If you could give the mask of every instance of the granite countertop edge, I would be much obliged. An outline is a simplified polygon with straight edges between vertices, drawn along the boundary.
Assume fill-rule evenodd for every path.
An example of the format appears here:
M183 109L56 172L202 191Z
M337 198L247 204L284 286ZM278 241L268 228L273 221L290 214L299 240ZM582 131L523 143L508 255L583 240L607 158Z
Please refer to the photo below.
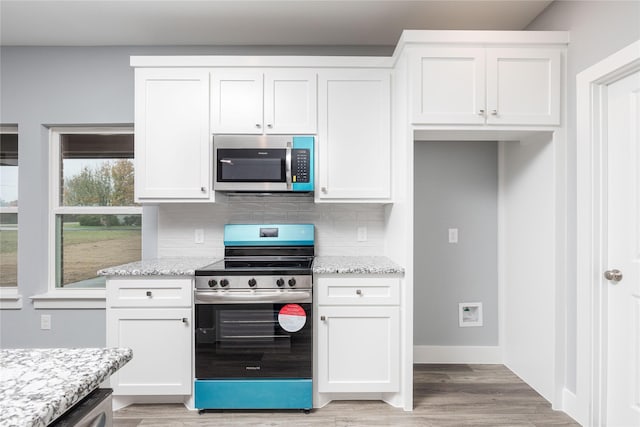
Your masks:
M374 274L403 275L406 270L386 256L317 256L314 261L313 270L313 274Z
M139 261L103 269L98 271L98 276L193 276L196 269L204 267L220 259L220 258L186 257L161 258ZM316 256L312 268L313 274L378 274L403 275L406 270L386 256Z
M98 387L115 372L131 360L133 356L132 350L127 348L37 348L35 349L0 349L0 356L0 426L18 425L25 427L38 427L47 425L56 419Z
M168 257L166 258L158 258L134 262L102 269L97 272L97 276L193 276L196 269L204 267L220 259L212 257Z

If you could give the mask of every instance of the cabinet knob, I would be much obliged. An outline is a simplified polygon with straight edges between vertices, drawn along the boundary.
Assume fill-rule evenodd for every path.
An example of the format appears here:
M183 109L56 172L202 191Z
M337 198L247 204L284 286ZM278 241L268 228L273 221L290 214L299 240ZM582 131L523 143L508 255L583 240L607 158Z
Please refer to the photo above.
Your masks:
M206 187L202 186L204 187L201 187L201 192L204 192L202 193L206 192Z
M273 128L273 125L272 124L268 124L267 126L269 129Z
M327 193L327 188L325 187L321 187L321 192L325 194Z
M491 110L491 115L497 116L498 114L497 110L493 109L495 110Z
M146 291L146 296L148 297L152 297L152 292L150 291Z
M356 291L357 296L358 295L362 295L362 290L358 289Z
M255 127L259 129L260 127L261 129L261 124L257 123L256 125L255 123Z
M478 112L478 115L483 116L485 115L485 111L484 109L480 109Z
M323 315L321 316L320 317L321 322L322 321L326 321L326 317Z
M188 319L184 317L181 319L182 323L186 323L184 324L188 323Z

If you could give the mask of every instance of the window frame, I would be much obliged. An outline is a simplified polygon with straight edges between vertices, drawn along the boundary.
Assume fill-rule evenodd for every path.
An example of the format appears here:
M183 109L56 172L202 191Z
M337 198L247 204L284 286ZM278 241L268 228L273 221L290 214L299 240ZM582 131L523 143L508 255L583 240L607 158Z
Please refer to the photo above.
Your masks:
M32 296L35 308L105 308L105 288L64 288L56 286L56 278L58 254L56 244L56 219L58 215L71 214L97 214L142 215L143 210L142 206L63 206L60 199L61 183L60 171L61 159L61 134L134 134L133 126L120 126L92 126L50 127L49 132L49 167L48 176L49 180L48 195L48 258L47 277L48 289L46 293Z
M0 287L0 309L22 309L22 296L19 294L18 283L17 279L15 286ZM19 129L17 124L2 124L0 127L0 133L5 134L14 134L19 135ZM0 213L15 213L18 217L18 236L20 227L19 220L19 181L18 184L18 207L4 207L0 206ZM16 267L19 265L19 255L17 258ZM19 166L19 153L18 155L18 168Z

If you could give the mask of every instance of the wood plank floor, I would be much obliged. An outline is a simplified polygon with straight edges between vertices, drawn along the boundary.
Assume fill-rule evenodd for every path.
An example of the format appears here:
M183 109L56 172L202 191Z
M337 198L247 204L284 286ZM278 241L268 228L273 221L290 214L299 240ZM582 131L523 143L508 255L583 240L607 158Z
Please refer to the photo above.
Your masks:
M449 365L419 364L414 366L414 411L406 412L379 401L335 401L306 415L299 411L231 411L209 412L199 415L197 411L189 411L181 405L133 405L114 412L114 427L154 426L160 427L233 426L321 426L325 427L368 426L579 426L570 417L563 413L552 410L549 403L508 369L501 365Z

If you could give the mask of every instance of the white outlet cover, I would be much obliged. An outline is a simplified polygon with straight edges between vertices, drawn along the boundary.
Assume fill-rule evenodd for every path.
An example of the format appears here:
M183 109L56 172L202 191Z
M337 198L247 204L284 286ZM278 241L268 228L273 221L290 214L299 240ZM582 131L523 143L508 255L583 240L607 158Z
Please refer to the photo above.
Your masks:
M194 241L196 244L200 244L204 243L204 229L195 229L194 236Z

